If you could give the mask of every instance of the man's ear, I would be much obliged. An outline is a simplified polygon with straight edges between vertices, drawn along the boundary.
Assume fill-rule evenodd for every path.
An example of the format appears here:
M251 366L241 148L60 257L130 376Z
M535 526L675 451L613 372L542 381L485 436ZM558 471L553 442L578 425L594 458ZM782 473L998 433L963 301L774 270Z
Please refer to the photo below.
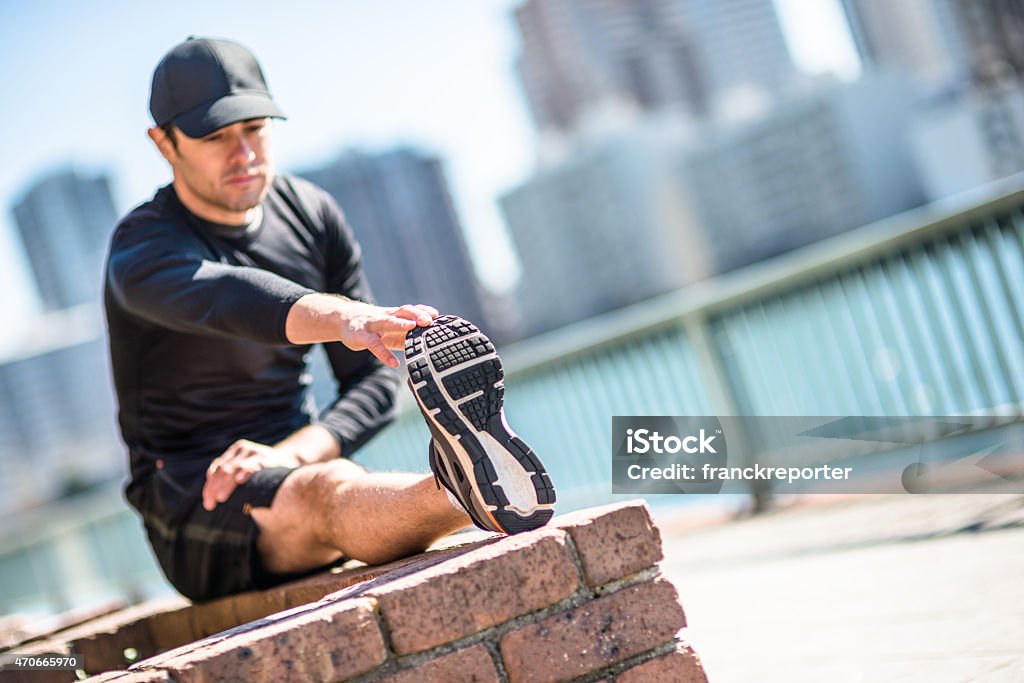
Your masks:
M154 126L147 129L147 134L156 146L158 150L168 163L173 163L177 157L177 150L174 143L163 129L157 126Z

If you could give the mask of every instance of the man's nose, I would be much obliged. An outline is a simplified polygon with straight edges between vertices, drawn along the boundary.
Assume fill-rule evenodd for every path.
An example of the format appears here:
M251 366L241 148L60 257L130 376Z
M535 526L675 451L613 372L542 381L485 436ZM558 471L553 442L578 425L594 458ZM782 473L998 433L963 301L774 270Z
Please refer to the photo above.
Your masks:
M236 144L234 146L232 152L232 160L243 160L247 162L254 160L256 156L254 148L244 137L240 137Z

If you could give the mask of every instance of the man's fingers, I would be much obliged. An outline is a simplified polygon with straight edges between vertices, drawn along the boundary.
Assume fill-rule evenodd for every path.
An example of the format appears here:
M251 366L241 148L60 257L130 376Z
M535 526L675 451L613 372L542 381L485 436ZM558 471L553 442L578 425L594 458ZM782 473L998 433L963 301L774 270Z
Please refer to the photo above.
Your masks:
M399 311L388 318L386 322L390 325L398 328L403 331L407 331L416 327L419 321L417 314L407 312L405 317L402 316L403 311Z
M407 317L422 326L426 326L430 324L437 313L436 309L422 305L415 305L407 304L402 306L391 315L398 317Z
M234 443L212 462L208 468L202 492L202 505L207 510L213 510L217 504L227 501L237 487L250 479L254 473L266 466L270 450L267 446L243 439Z
M217 504L225 502L231 495L238 484L242 483L252 475L248 472L243 480L237 481L237 475L246 471L240 469L232 472L222 470L208 477L203 489L203 505L206 510L213 510Z
M221 471L212 475L208 475L202 491L202 498L204 510L212 511L219 501L218 491L219 481L224 475Z
M269 466L265 458L250 458L239 463L237 468L233 475L233 478L236 484L241 484L248 480L251 476L264 467Z
M234 443L219 456L213 460L208 468L207 473L209 475L226 468L229 463L237 459L242 453L243 449L247 449L249 442L243 440L239 440Z
M227 501L227 500L236 488L236 483L231 476L225 476L222 480L214 495L215 500L218 504Z
M362 332L361 340L368 349L375 340L382 340L386 348L398 350L404 347L405 335L417 326L418 322L414 319L397 317L401 311L399 311L387 318L371 322Z
M235 444L213 462L208 469L206 480L203 490L203 504L205 509L211 510L219 503L226 501L233 491L237 484L246 481L252 473L246 474L240 481L237 476L248 471L247 460L241 459L247 455L251 455L244 444Z
M417 325L420 314L405 307L403 307L392 311L385 317L375 321L378 325L385 324L392 327L397 326L405 330L413 329Z
M366 348L376 357L388 366L393 368L398 367L399 363L398 359L389 349L381 337L371 333L367 333L368 336Z
M388 309L388 312L394 317L406 318L414 321L421 326L428 326L438 314L437 310L432 307L420 304L415 305L407 304L395 309Z

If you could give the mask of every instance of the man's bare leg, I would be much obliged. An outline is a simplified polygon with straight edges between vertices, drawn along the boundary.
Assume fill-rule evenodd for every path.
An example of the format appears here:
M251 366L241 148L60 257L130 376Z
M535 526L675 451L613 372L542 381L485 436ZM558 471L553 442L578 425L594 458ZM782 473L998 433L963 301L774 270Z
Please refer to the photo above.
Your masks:
M392 473L369 473L351 461L340 459L297 468L281 485L270 508L254 508L251 515L260 528L258 547L267 570L276 573L298 572L321 566L344 556L372 564L381 564L419 552L444 535L471 524L469 516L451 505L444 489L438 490L431 475Z

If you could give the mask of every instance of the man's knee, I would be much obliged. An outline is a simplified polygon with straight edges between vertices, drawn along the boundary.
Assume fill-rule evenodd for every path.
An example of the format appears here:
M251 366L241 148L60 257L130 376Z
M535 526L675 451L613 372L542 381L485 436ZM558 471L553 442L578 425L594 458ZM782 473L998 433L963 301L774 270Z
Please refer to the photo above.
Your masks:
M298 467L282 482L269 508L253 508L251 515L261 531L258 546L265 565L271 572L280 573L299 571L328 563L341 556L340 550L330 545L326 525L324 500L335 491L367 473L364 468L346 458Z

